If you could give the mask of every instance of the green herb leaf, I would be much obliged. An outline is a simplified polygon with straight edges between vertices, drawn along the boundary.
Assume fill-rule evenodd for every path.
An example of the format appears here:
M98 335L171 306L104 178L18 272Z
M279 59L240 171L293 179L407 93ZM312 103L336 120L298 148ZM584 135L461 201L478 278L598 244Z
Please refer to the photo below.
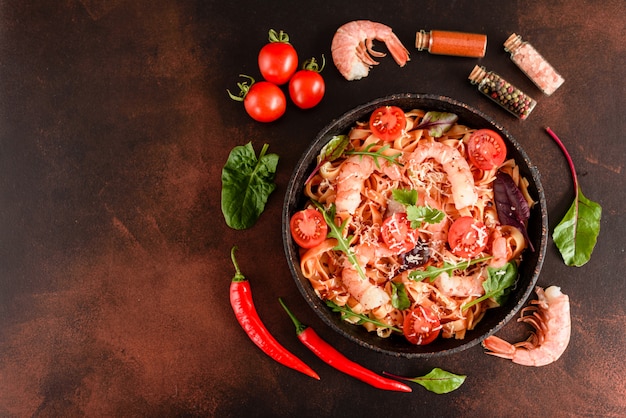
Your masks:
M572 204L564 217L556 227L553 232L553 239L563 258L566 265L580 267L589 261L599 235L602 210L601 206L597 203L586 198L579 187L577 198Z
M463 375L457 375L439 368L434 368L427 374L420 377L410 378L399 376L385 372L382 374L399 379L413 382L419 384L428 390L437 394L445 394L453 391L459 388L464 382L467 376Z
M510 288L514 285L518 275L517 265L513 262L508 262L506 265L498 269L490 267L487 268L488 273L488 277L483 283L483 287L485 291L484 295L462 306L462 311L478 303L487 299L492 298L500 305L504 303L510 292Z
M440 137L451 128L458 119L457 115L452 113L442 112L430 111L425 114L420 123L415 129L428 129L429 135L432 137L436 138Z
M416 229L420 227L424 222L431 224L435 224L441 222L445 217L445 213L437 209L426 206L406 206L407 219L411 222L411 228Z
M328 236L337 240L337 245L333 249L343 252L359 274L362 280L367 280L365 273L358 261L355 254L350 247L350 242L353 236L347 236L344 238L343 234L349 219L344 220L341 226L336 226L335 219L336 208L333 203L328 211L318 201L311 201L319 210L322 214L329 228Z
M392 290L391 301L393 307L401 310L408 309L411 305L404 283L398 283L391 281Z
M456 270L465 270L472 265L485 261L491 258L491 256L487 257L483 257L467 261L467 262L457 264L453 264L445 262L442 267L429 266L424 270L416 270L409 272L408 277L412 280L417 281L421 281L428 278L432 282L441 274L445 272L450 272Z
M320 170L321 166L328 162L333 161L341 156L350 142L348 135L337 135L332 137L330 141L321 149L320 153L317 157L317 165L304 183L308 183L313 176Z
M418 194L416 190L406 189L392 189L392 195L393 199L399 203L405 205L416 205L417 201Z
M325 300L326 304L331 308L333 312L340 312L343 320L353 317L359 319L358 324L361 324L365 322L369 322L382 327L388 328L392 330L397 332L402 333L401 329L369 317L369 316L363 314L359 314L352 311L349 306L340 306L329 300Z
M237 146L232 149L222 172L221 209L228 226L234 229L246 229L254 225L264 210L269 196L276 188L274 181L279 157L275 154L266 154L268 144L264 145L257 160L251 141L243 146Z
M387 155L383 153L391 147L389 145L385 145L376 151L370 151L371 148L377 144L373 143L366 147L363 151L350 150L343 153L346 155L355 155L368 156L372 157L376 166L380 169L379 158L385 160L392 164L403 165L397 159L403 154L398 153L391 155Z

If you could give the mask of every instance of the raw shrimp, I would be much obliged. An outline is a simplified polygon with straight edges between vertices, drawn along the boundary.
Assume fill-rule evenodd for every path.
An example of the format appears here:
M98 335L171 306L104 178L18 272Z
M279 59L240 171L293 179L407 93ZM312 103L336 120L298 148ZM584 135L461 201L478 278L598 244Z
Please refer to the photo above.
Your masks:
M468 164L466 160L457 149L439 142L424 142L419 144L415 150L408 158L408 167L410 170L417 171L421 163L430 158L434 159L442 165L443 169L446 173L451 186L452 194L455 206L459 210L463 208L475 205L478 198L473 177Z
M361 203L361 193L363 189L365 180L373 173L376 168L373 158L369 156L363 156L353 155L344 161L341 166L337 180L337 188L335 204L338 212L346 211L352 215ZM382 172L392 179L399 179L401 175L396 166L390 166L387 162L381 165Z
M385 43L392 56L398 65L404 66L409 59L409 53L389 26L366 20L357 20L345 24L336 31L331 44L331 51L334 63L341 74L348 80L357 80L367 76L371 67L379 63L372 57L382 57L387 54L373 50L373 40L376 39Z
M531 306L524 308L518 321L529 323L534 327L535 331L527 340L516 344L511 344L495 336L491 336L483 341L483 346L487 349L492 351L487 354L509 359L518 364L529 366L543 366L556 361L563 353L569 344L571 329L570 308L568 296L562 293L558 286L550 286L545 291L539 287L535 288L539 299L531 302ZM524 315L528 312L533 312L526 316Z
M377 308L390 301L389 295L381 288L370 282L369 279L362 279L354 267L347 262L342 271L342 282L351 296L361 304L365 310L371 310Z

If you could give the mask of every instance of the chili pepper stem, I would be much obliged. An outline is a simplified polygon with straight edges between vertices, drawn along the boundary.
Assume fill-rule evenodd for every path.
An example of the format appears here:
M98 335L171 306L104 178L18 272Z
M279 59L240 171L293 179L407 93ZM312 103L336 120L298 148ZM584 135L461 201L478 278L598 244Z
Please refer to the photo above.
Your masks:
M238 264L235 257L235 251L237 250L237 246L233 246L231 249L231 259L234 266L236 272L234 277L232 279L233 282L241 282L247 280L243 274L241 272Z
M289 316L293 322L296 328L296 334L299 335L307 329L308 327L300 322L294 314L290 311L282 300L283 299L279 298L279 302L283 308Z

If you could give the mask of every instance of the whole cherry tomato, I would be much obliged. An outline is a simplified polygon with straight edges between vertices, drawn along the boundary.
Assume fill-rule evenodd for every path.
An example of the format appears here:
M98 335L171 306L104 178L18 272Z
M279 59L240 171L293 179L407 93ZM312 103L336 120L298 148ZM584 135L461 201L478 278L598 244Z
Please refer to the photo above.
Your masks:
M250 80L250 86L247 82L237 83L240 89L240 93L237 97L227 90L230 97L234 100L239 101L243 101L246 112L255 120L261 122L271 122L276 120L282 116L286 110L286 97L280 88L274 84L266 81L256 82L251 76L242 75Z
M297 71L292 77L289 82L289 91L290 97L295 105L302 109L309 109L317 105L322 99L325 93L325 82L320 73L323 69L325 64L324 56L322 54L322 66L319 67L314 57L304 62L302 70Z
M258 63L261 74L266 81L279 85L287 83L296 71L298 66L298 57L295 48L290 44L288 35L282 31L278 33L272 29L269 32L269 43L262 47L258 56Z

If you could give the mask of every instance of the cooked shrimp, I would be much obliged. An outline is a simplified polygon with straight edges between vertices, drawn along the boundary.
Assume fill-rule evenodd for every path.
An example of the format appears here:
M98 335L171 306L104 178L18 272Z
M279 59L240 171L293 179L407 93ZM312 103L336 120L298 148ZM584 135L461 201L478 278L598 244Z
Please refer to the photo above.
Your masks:
M337 30L332 40L331 51L334 63L341 74L348 80L357 80L367 76L371 67L379 63L372 57L382 57L387 54L373 50L373 40L376 39L385 43L392 56L399 66L404 66L409 59L409 53L389 26L366 20L359 20L346 23Z
M337 180L337 187L335 204L337 212L346 211L352 215L361 203L361 193L363 189L365 180L376 170L378 170L372 157L352 155L342 163ZM386 162L380 165L382 172L392 179L400 179L400 174L396 166L391 166Z
M461 209L475 205L478 198L473 177L467 162L457 149L439 142L424 142L419 144L415 150L408 158L408 168L414 171L418 169L420 164L426 160L432 158L441 164L446 174L451 185L452 195L456 209Z
M487 349L492 351L487 354L509 359L518 364L529 366L543 366L556 361L563 353L569 344L571 329L570 308L568 296L562 293L558 286L550 286L545 291L539 287L535 288L539 299L531 302L531 306L524 308L518 321L526 322L532 325L535 331L526 341L511 344L495 336L491 336L483 341L483 346ZM526 312L533 312L526 316Z
M448 273L441 273L434 282L434 284L440 291L443 295L450 297L457 297L482 296L485 292L483 285L484 278L483 271L479 271L471 275L463 276L452 275L451 277Z
M365 310L371 310L377 308L390 301L390 297L385 291L385 290L370 282L370 279L363 279L358 273L354 267L347 262L342 271L342 282L350 295L360 303Z

